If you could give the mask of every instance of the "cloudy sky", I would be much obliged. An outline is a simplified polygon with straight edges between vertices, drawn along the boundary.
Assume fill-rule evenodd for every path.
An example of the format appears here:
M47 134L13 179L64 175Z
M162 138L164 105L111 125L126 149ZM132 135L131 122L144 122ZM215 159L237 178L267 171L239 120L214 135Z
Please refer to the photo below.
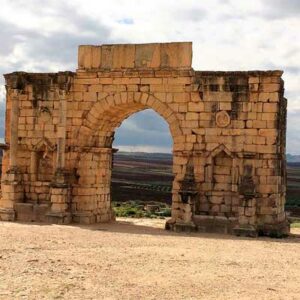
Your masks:
M193 41L193 67L198 70L226 70L281 69L285 71L284 76L286 91L286 96L289 100L288 111L288 133L287 137L288 153L300 154L300 0L212 0L208 1L192 0L112 0L108 1L90 0L72 0L68 1L54 0L0 0L0 74L7 73L18 70L33 72L43 72L65 70L75 70L77 61L77 48L78 44L133 43L188 41ZM167 126L162 119L149 110L137 114L123 122L116 135L115 146L122 145L127 149L156 150L168 151L172 145ZM4 81L1 75L0 84L0 135L3 136L4 113Z

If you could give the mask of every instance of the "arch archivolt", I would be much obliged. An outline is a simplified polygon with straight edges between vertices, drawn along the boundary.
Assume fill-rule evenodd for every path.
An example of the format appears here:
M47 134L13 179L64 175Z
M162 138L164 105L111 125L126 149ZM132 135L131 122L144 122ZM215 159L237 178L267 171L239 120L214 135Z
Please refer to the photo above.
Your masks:
M89 111L85 113L83 124L77 131L74 141L76 141L78 146L82 146L111 147L113 137L115 129L127 118L132 114L148 108L152 109L160 115L168 124L174 143L178 141L183 134L179 120L176 114L168 104L163 102L149 93L141 92L135 92L129 93L123 92L112 95L108 95L94 104Z

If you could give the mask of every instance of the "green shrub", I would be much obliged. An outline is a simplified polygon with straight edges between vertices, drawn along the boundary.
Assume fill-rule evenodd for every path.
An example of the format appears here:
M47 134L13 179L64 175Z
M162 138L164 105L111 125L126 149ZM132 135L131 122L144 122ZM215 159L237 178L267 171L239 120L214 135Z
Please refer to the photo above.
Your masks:
M292 223L291 226L291 228L300 228L300 223Z
M147 203L148 202L143 202L139 200L135 201L131 200L132 201L122 202L124 203L120 202L113 203L113 208L116 216L118 217L122 217L149 218L162 218L171 216L171 210L168 206L167 204L152 201ZM144 205L146 204L150 204L157 205L160 207L160 211L156 212L149 212L144 210Z

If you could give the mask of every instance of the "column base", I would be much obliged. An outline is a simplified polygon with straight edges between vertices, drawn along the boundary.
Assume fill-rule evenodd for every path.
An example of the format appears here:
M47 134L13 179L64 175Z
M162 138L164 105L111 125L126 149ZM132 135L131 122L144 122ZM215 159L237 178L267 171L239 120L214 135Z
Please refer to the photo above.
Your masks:
M233 234L233 228L237 226L238 224L238 219L235 217L213 216L209 215L194 215L193 217L193 221L197 227L198 232L207 233L231 234Z
M176 232L196 232L197 230L197 226L192 222L184 223L186 222L181 222L170 220L166 222L165 227L166 230L170 230Z
M257 237L258 235L258 231L255 226L247 224L248 225L237 225L237 226L233 228L233 232L236 236L249 237Z
M67 212L50 212L46 214L46 220L48 223L57 224L69 224L72 222L72 218L71 213Z
M76 212L74 213L73 214L73 218L72 218L74 223L84 224L87 225L96 223L96 218L94 214L90 212Z
M16 214L14 209L10 208L0 208L0 221L15 221L16 219Z
M16 203L15 202L14 207L16 214L16 219L17 221L26 222L46 222L46 215L49 210L49 204L42 204L22 203Z
M282 238L287 237L290 233L290 223L287 221L289 220L286 220L282 222L277 224L265 224L261 226L258 227L258 231L259 235L264 236L268 236L274 238Z

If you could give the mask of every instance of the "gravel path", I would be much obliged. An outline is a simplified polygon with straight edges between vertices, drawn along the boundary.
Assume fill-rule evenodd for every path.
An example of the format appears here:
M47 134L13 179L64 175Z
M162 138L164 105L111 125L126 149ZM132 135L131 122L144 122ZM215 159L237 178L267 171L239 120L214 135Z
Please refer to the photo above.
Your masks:
M165 220L149 220L119 219L115 224L100 224L88 227L10 223L0 222L0 300L15 299L183 299L300 299L300 229L294 229L294 237L279 240L266 238L250 239L213 234L178 234L162 230Z

